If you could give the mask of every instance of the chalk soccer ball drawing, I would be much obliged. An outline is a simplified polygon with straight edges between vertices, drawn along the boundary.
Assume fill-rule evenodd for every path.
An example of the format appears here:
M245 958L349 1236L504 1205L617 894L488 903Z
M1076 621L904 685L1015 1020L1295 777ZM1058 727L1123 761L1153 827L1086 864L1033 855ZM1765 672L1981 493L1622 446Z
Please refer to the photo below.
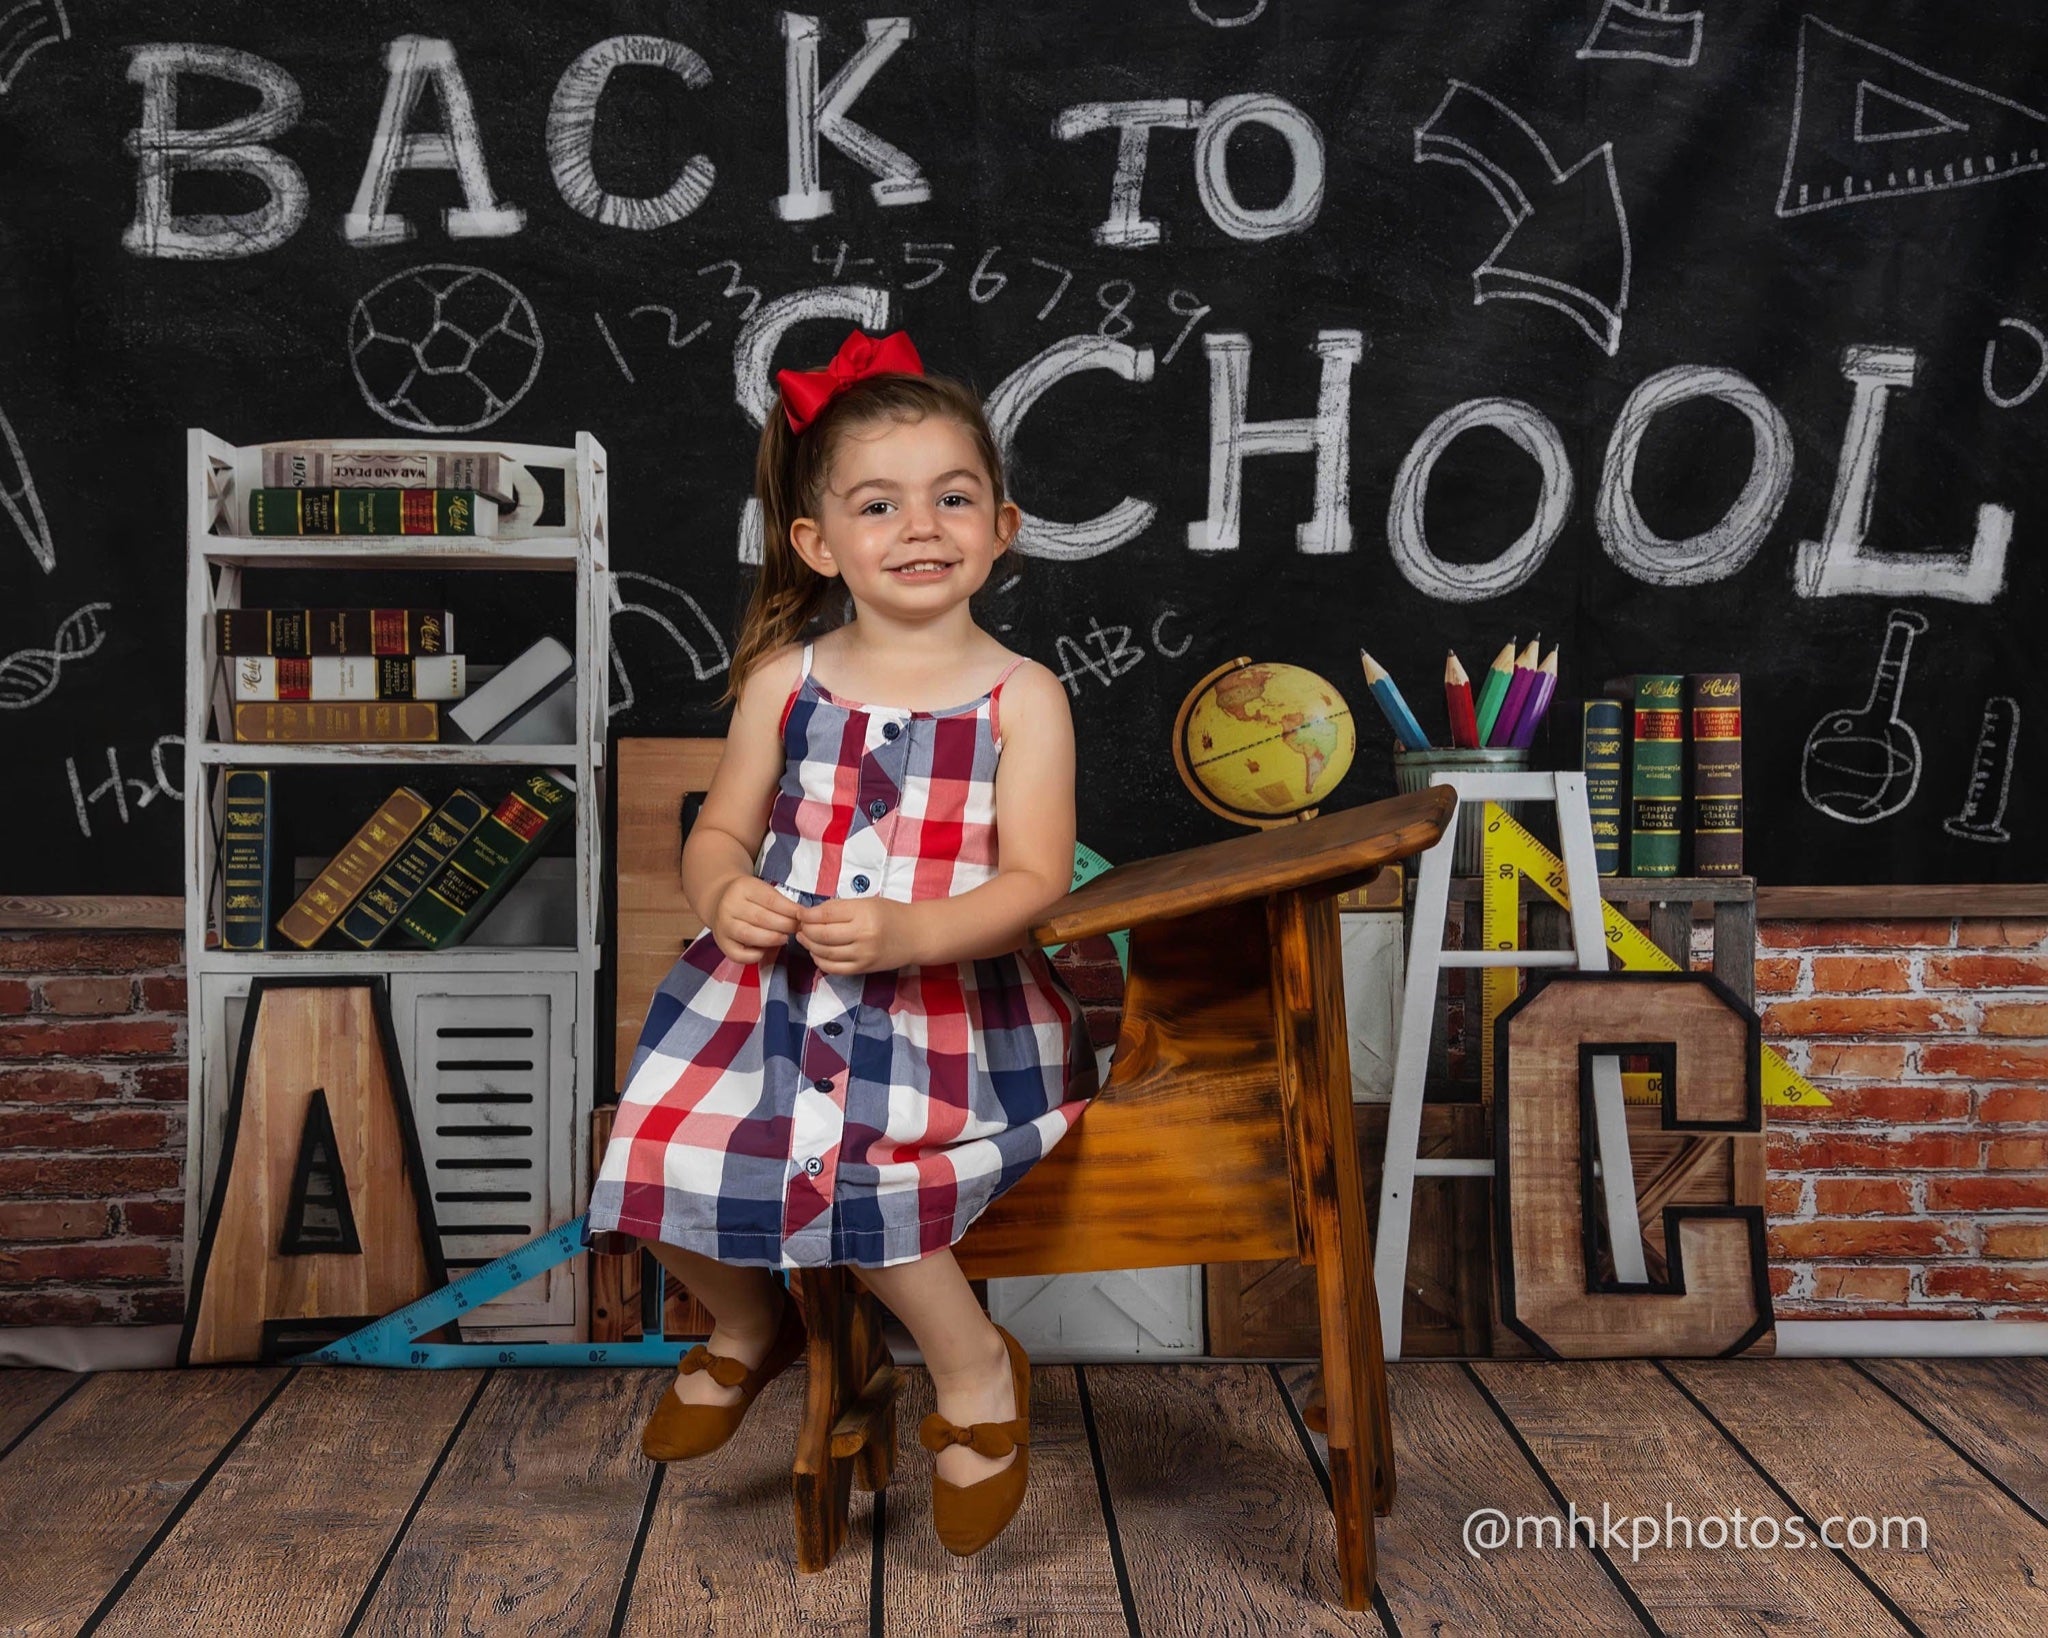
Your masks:
M409 430L445 434L473 431L496 422L527 393L537 376L544 349L538 318L525 296L508 282L484 269L453 264L433 264L410 269L385 280L357 301L349 320L349 362L365 400L382 418Z
M1240 823L1259 825L1310 814L1332 793L1348 771L1356 749L1355 728L1348 704L1332 685L1312 672L1291 664L1242 662L1202 681L1184 703L1180 715L1184 780L1203 805Z

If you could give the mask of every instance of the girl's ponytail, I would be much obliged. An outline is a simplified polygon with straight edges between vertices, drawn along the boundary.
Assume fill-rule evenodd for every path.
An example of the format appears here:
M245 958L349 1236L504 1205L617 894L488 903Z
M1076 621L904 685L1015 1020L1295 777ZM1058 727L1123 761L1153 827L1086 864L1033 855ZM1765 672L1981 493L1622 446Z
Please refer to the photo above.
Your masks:
M831 592L830 582L803 562L790 543L789 525L810 511L815 501L806 496L799 461L803 435L791 430L780 391L767 416L757 451L755 489L761 516L762 537L760 566L720 704L736 703L743 681L759 661L795 639L808 626Z

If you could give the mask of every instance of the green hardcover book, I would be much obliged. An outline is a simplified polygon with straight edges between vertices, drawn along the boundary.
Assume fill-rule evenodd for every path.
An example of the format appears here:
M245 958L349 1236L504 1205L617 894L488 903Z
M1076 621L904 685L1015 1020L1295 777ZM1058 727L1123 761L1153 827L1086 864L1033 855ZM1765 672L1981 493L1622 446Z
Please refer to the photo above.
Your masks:
M451 795L413 836L371 886L364 891L337 925L341 935L364 949L376 947L432 877L491 810L475 792L462 789Z
M1622 781L1624 730L1624 710L1620 701L1609 698L1591 698L1582 703L1582 765L1585 776L1597 871L1604 876L1618 875L1622 867Z
M411 938L434 949L460 943L478 925L497 900L538 855L547 838L574 811L574 786L569 776L557 770L530 769L521 775L516 785L449 858L401 915L400 924Z
M224 822L218 845L221 880L220 947L224 950L263 951L269 948L273 822L270 771L261 769L228 769L223 778Z
M1679 874L1684 790L1682 676L1675 674L1637 674L1631 774L1630 875L1647 878L1674 878Z
M357 535L474 535L476 527L476 493L467 489L320 488L254 488L249 495L249 533L254 536Z

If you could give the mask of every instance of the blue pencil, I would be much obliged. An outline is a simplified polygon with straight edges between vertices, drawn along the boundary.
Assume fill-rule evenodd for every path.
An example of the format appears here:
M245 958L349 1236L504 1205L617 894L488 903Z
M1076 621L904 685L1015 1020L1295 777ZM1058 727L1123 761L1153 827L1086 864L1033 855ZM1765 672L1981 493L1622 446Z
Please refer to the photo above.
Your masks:
M1361 648L1361 659L1370 692L1403 746L1415 752L1432 748L1392 677Z

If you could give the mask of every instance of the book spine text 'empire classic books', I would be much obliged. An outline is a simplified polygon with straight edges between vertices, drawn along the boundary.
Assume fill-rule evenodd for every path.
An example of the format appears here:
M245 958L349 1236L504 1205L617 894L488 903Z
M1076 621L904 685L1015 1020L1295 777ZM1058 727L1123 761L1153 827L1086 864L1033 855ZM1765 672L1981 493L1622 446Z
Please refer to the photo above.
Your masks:
M230 662L232 693L235 701L340 701L382 699L451 701L464 697L467 663L462 655L312 657L272 656L239 656Z
M428 802L409 787L399 787L324 868L316 880L278 922L277 930L301 949L310 949L348 909L359 894L373 883L398 852L426 820L432 810Z
M416 656L445 654L453 651L453 614L444 610L355 608L349 609L224 608L216 611L216 653L225 656Z
M1604 876L1618 875L1622 869L1624 836L1623 813L1624 707L1620 701L1609 698L1593 698L1582 702L1582 766L1585 774L1597 872Z
M1730 877L1743 875L1744 815L1742 797L1742 748L1741 677L1735 672L1694 674L1689 678L1692 764L1691 834L1693 839L1692 874L1703 877Z
M433 743L439 740L439 708L434 702L384 701L380 702L243 702L232 706L235 741L245 743Z
M225 950L262 951L269 949L271 864L274 841L270 770L229 769L223 779L224 820L219 846L221 882L220 947Z
M476 524L476 492L470 489L328 488L261 488L249 492L248 531L252 536L411 535L473 536Z
M364 949L375 947L443 864L489 813L491 808L473 792L463 788L451 795L411 838L369 888L362 893L339 922L339 934Z
M1683 793L1683 714L1681 708L1682 677L1676 674L1637 674L1631 777L1630 875L1641 877L1676 877L1679 871Z
M459 943L479 924L496 900L538 855L548 836L566 819L573 808L574 793L564 774L536 769L522 774L518 783L451 856L407 909L400 922L408 936L434 949Z

